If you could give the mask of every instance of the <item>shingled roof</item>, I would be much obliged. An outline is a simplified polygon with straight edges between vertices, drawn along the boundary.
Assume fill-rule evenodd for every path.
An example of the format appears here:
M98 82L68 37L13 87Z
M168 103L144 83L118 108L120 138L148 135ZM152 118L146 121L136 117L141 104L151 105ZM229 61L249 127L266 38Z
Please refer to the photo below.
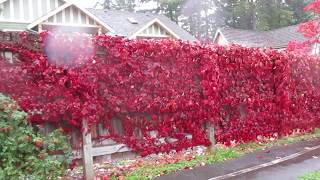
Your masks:
M306 40L302 34L297 31L298 27L298 25L293 25L295 26L290 26L274 30L268 31L257 31L238 29L227 27L219 29L218 29L216 37L220 32L224 38L229 42L227 43L233 43L238 44L249 47L269 47L279 49L287 47L287 46L290 41L304 41Z
M129 37L145 26L148 23L157 18L159 20L182 39L185 40L195 41L197 39L194 37L186 31L182 29L179 25L175 23L165 16L156 14L137 12L132 12L116 10L109 10L95 9L89 8L88 10L97 17L104 22L110 26L116 31L115 34L127 37ZM132 18L137 21L137 23L133 23L128 20L128 18Z

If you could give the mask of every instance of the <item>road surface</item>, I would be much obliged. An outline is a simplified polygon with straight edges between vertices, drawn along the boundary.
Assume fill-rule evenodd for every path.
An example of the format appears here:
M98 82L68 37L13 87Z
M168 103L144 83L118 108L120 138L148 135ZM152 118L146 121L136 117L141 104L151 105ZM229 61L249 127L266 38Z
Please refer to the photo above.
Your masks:
M272 166L254 171L241 175L231 178L226 178L229 180L277 180L275 179L284 180L294 180L303 175L307 172L320 171L320 148L316 150L309 152L294 159L283 162Z
M312 141L303 141L286 146L276 147L248 154L242 157L236 159L202 167L197 167L192 170L183 170L173 174L156 178L159 180L209 180L207 179L216 180L220 179L237 180L279 180L293 180L307 172L320 170L320 147L314 150L310 150L311 147L318 147L320 144L320 138ZM268 167L258 168L254 171L250 170L251 168L270 163L286 157L301 153L302 152L306 153L293 159L288 160ZM229 176L236 174L236 176ZM244 170L247 173L243 173Z

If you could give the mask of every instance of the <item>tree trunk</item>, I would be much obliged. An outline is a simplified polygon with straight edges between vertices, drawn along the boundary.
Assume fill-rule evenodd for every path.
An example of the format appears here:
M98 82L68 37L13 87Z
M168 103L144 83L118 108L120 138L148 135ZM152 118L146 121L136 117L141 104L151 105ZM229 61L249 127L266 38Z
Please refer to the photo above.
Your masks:
M251 19L252 30L257 30L257 13L256 15L257 11L257 7L256 6L258 5L253 3L255 2L252 2L252 6Z
M111 9L111 4L110 0L105 0L103 4L103 9Z

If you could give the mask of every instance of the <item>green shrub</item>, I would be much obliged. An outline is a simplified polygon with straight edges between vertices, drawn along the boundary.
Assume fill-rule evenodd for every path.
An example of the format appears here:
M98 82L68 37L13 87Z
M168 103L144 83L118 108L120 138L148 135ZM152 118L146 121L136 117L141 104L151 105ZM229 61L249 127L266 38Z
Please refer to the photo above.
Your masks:
M310 172L305 174L301 177L299 177L299 180L320 180L320 171L315 171L317 172Z
M56 179L60 176L62 176L71 159L71 148L66 137L60 130L56 130L49 134L49 136L45 137L41 134L35 131L31 125L27 122L26 118L27 114L19 109L18 105L9 98L1 94L0 95L0 170L0 179L38 179Z

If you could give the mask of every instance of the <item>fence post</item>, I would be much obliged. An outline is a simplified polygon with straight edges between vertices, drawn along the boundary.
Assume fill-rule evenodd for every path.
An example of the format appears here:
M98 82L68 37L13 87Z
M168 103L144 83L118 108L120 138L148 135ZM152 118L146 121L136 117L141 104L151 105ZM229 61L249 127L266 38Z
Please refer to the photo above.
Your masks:
M207 134L208 138L211 143L211 146L209 147L209 151L212 152L216 151L215 150L215 142L216 144L215 138L214 125L211 123L207 122L206 126L207 128Z
M83 130L82 134L83 138L83 159L84 175L86 180L93 180L94 178L93 160L92 151L92 144L91 133L88 129L88 124L87 120L83 120Z

